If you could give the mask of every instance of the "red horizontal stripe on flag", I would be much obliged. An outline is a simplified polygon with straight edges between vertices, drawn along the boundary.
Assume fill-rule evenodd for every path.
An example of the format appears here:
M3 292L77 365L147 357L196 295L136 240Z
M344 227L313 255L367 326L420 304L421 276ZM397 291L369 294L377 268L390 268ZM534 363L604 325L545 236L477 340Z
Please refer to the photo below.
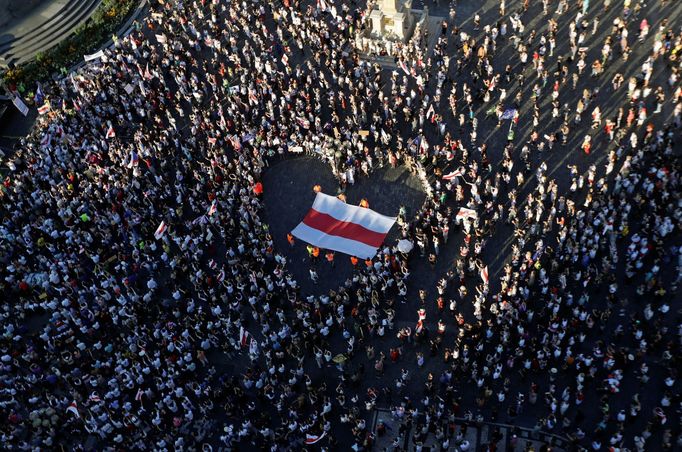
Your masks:
M381 245L386 234L373 231L355 223L338 220L327 214L319 212L315 209L311 209L303 220L304 224L327 234L361 242L367 245L377 248Z

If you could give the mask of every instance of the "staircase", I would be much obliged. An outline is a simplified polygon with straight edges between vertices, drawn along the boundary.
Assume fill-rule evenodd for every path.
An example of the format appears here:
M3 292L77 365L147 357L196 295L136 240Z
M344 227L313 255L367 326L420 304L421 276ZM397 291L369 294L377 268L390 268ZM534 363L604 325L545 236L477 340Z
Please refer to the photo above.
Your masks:
M89 19L101 2L101 0L54 0L32 11L29 15L0 31L0 64L5 65L13 64L17 65L30 60L39 52L44 52L55 46L68 37L79 26Z

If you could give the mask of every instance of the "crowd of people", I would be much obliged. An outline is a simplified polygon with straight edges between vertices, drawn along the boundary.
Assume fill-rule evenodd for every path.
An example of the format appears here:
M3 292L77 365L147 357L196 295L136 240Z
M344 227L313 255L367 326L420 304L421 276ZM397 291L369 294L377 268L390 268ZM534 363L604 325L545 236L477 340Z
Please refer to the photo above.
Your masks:
M416 450L433 434L442 450L469 447L460 427L467 421L502 421L559 434L586 450L673 450L682 446L678 373L681 339L678 286L682 272L679 134L682 127L682 92L679 81L682 35L660 11L671 2L543 0L541 6L500 1L499 14L488 24L478 16L460 26L455 4L444 19L433 49L397 48L393 70L359 57L355 35L369 25L366 5L353 1L152 1L149 14L132 33L78 72L41 86L41 117L5 163L9 171L0 194L1 336L0 406L2 443L11 449L143 449L170 450L259 447L265 450L299 450L307 443L330 450L371 450L378 436L391 436L394 450L402 450L407 431ZM270 236L264 213L262 176L273 159L294 158L304 152L328 162L342 189L383 166L407 165L425 183L426 202L413 217L401 212L399 238L415 244L411 253L385 242L372 260L354 262L353 276L326 293L304 293L287 264L287 240ZM421 287L414 268L446 268L435 287ZM396 423L372 428L370 414L375 407L389 408ZM486 247L502 234L509 238L494 254ZM311 258L311 268L323 264L324 250ZM450 250L457 257L450 264L440 257ZM536 12L541 16L532 30L527 26ZM503 135L500 147L486 133ZM496 450L494 434L485 449ZM571 157L568 168L558 155Z

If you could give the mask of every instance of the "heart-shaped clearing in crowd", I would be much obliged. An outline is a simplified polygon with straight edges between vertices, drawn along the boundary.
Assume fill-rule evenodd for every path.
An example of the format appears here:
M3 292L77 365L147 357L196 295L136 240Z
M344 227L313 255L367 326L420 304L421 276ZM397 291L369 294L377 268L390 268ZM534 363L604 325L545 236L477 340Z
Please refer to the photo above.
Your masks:
M321 254L316 268L319 278L318 284L314 284L310 278L311 263L307 253L305 242L297 239L293 247L288 244L286 236L304 217L312 205L315 195L313 187L319 183L322 192L332 195L339 194L339 184L333 175L330 167L323 162L313 157L299 157L282 160L272 165L265 170L263 183L264 187L265 218L270 228L276 250L287 258L287 268L299 284L304 294L320 294L339 287L353 273L349 255L336 253L334 269ZM426 196L419 179L404 166L393 168L387 166L374 171L369 178L356 175L354 185L347 185L345 192L348 203L358 205L362 198L368 199L370 209L389 216L397 216L401 205L406 207L407 218L411 219L423 204ZM391 246L395 244L400 232L400 227L396 223L386 238L386 243Z

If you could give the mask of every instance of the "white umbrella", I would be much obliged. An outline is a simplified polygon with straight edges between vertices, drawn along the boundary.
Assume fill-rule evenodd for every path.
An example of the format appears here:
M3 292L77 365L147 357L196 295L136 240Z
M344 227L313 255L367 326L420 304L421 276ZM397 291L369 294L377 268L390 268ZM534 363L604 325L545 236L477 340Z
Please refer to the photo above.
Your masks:
M403 239L398 241L397 247L400 252L404 253L408 253L412 250L414 245L412 241L405 239Z

